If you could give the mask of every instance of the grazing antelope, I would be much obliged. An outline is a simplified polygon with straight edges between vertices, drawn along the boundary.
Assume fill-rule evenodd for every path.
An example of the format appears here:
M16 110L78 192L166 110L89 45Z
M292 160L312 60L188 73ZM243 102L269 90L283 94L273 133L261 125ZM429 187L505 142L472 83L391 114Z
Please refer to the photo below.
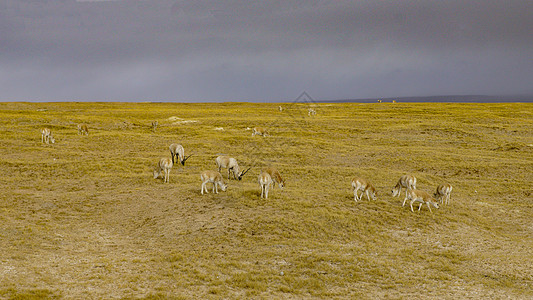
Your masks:
M82 134L88 135L88 128L86 124L78 124L77 127L79 136L80 134L84 135Z
M449 204L450 196L451 193L453 188L450 184L445 183L438 186L435 193L434 192L434 197L438 200L440 200L440 203L444 205L448 205ZM443 197L444 199L444 200L442 199Z
M151 123L153 132L155 132L158 125L158 121L154 121Z
M416 189L416 179L414 176L410 175L402 175L395 187L394 186L391 192L393 197L395 196L399 196L401 191L402 187L406 188L406 197L409 190Z
M354 199L357 203L357 201L362 199L362 196L366 193L367 198L369 201L371 197L375 201L377 197L377 192L373 185L369 182L366 180L361 178L355 177L352 181L352 186L354 190ZM360 196L358 196L358 191L361 190L362 192Z
M169 177L170 171L173 166L173 163L171 159L167 158L161 158L157 165L156 166L153 172L154 178L155 179L162 175L162 172L164 172L164 176L163 178L165 183L169 183Z
M308 116L314 116L316 115L316 111L314 109L310 108L308 110Z
M261 198L269 199L268 198L268 192L270 185L273 185L273 181L271 175L267 172L262 170L258 178L258 179L261 189Z
M268 136L268 133L266 129L262 127L254 127L252 131L252 136L259 135L264 136Z
M279 172L276 168L272 167L266 167L268 168L263 168L261 172L263 173L267 173L271 176L272 180L273 187L274 189L276 182L281 190L282 188L283 190L285 183Z
M50 129L48 128L43 128L41 129L42 139L42 143L50 144L49 143L50 141L53 145L55 143L55 139L52 134Z
M184 149L182 145L174 143L169 146L169 149L171 153L172 162L175 163L174 157L176 157L183 166L185 165L185 161L193 155L190 155L186 157L185 157L184 153Z
M240 171L237 161L235 159L228 156L218 156L216 159L216 163L218 167L218 171L220 172L222 167L223 168L227 168L228 170L228 179L230 179L230 174L233 173L235 179L241 180L243 175L245 175L251 168L251 167L244 171Z
M402 207L404 206L406 201L409 199L410 200L410 205L412 212L414 212L413 207L413 203L418 202L420 202L419 208L418 210L419 212L421 208L424 203L426 203L430 212L432 212L431 207L432 206L438 209L439 207L438 203L436 201L431 195L424 191L414 189L409 191L407 196L404 200Z
M218 186L220 186L222 190L222 191L226 191L227 187L227 186L223 181L222 174L221 176L220 172L215 171L210 170L206 171L203 171L201 174L202 185L201 188L201 194L204 195L204 189L206 193L208 193L207 186L206 188L207 183L212 183L213 185L213 193L218 193Z

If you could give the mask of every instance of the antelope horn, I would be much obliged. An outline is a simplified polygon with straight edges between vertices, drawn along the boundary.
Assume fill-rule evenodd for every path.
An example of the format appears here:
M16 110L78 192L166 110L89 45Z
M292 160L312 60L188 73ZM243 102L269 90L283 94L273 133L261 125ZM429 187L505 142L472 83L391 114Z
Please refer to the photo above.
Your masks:
M251 168L252 167L249 168L241 174L242 177L245 173L246 175L246 171L247 173Z
M190 157L192 156L192 154L184 158L181 162L182 165L184 165L186 160Z

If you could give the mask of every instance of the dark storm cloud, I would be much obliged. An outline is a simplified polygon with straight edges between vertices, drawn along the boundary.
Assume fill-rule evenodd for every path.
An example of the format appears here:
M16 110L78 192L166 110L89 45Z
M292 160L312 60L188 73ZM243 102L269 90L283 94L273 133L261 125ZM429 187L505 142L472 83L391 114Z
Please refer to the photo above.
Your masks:
M170 1L126 0L120 1L28 0L4 0L0 5L0 100L117 100L121 101L291 100L304 90L319 99L353 98L445 94L501 94L527 92L533 77L533 34L533 2L529 1L211 1Z

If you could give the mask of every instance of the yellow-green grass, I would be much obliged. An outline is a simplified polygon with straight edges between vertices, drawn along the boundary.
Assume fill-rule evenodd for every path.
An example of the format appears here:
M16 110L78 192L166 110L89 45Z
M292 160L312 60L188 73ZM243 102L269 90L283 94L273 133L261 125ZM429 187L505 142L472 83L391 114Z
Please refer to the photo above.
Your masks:
M118 103L0 103L0 155L2 188L0 199L0 298L72 298L179 299L202 298L528 298L533 297L533 104L500 104L387 103L314 105L317 115L309 118L306 104L281 104L285 109L279 113L277 104L224 103L216 104ZM441 182L454 185L450 205L430 213L425 205L419 213L402 206L403 197L392 198L390 191L402 174L415 174L418 188L432 193ZM226 170L222 171L229 190L215 194L200 195L200 171L215 169L215 157L220 154L233 155L243 167L253 167L242 181L228 180ZM169 185L152 178L152 169L161 157L170 157L169 144L182 143L187 155L193 154L185 166L175 165L171 172ZM261 199L257 177L262 166L276 165L286 181L285 190L271 189L269 200ZM350 181L355 176L365 177L377 187L377 201L354 201ZM39 127L51 127L57 143L42 145ZM267 126L271 137L252 136L247 127ZM89 136L77 135L77 123L88 123ZM152 133L151 122L158 119L160 126Z

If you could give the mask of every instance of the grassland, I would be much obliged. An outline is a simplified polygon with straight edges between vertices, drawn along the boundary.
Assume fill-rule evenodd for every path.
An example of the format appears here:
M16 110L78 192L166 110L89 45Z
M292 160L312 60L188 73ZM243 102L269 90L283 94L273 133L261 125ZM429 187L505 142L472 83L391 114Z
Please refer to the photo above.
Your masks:
M0 103L0 156L2 188L0 194L0 298L24 299L29 298L217 299L222 298L497 298L532 299L533 291L533 104L429 104L423 103L317 104L315 117L307 116L306 104L284 104L285 110L279 113L277 104L35 103ZM454 186L450 205L430 213L426 207L414 213L401 205L403 198L393 198L389 191L402 174L415 174L418 188L432 193L438 184L448 182ZM200 171L214 168L217 154L231 154L244 166L253 167L241 182L230 180L227 193L200 195ZM152 170L159 158L169 156L168 144L180 142L191 157L184 166L173 166L169 185L152 178ZM287 181L285 190L273 189L268 200L261 199L257 176L261 166L275 165ZM379 200L354 202L349 180L357 174L375 183ZM42 145L39 127L51 127L57 142L52 145ZM246 127L269 126L271 137L253 137ZM88 123L89 136L77 135L76 124ZM160 126L154 133L149 123L158 119Z

